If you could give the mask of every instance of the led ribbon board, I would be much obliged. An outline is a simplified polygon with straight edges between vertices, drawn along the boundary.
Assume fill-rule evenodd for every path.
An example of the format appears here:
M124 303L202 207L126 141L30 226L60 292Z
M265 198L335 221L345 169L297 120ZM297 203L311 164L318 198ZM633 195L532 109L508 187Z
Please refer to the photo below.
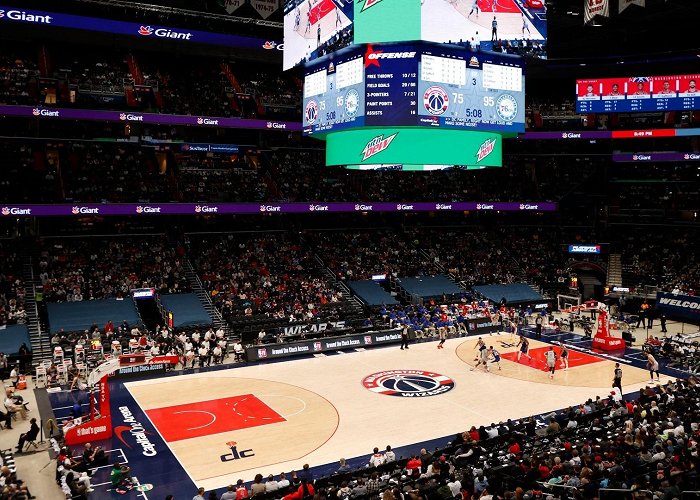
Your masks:
M502 137L495 133L446 129L436 129L412 127L387 128L364 128L331 133L326 136L326 164L346 166L389 165L457 165L475 168L498 167L502 166Z

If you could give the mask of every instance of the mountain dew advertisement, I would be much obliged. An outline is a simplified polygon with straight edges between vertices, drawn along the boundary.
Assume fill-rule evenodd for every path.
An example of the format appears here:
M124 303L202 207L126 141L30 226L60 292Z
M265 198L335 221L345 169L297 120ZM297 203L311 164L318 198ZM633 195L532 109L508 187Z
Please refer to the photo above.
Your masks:
M386 128L366 128L335 133L329 133L326 137L326 165L343 166L360 169L365 166L378 165L446 165L465 166L473 168L502 167L502 137L494 133L458 130L414 128L408 127Z
M354 13L355 20L354 37L354 43L373 43L412 40L421 40L421 0L355 0Z

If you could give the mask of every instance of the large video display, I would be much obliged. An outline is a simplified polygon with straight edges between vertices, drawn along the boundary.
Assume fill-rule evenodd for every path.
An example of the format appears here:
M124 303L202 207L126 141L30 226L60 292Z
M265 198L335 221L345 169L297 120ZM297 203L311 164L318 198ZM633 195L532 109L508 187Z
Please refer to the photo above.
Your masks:
M353 28L353 0L285 0L284 9L284 44L283 69L286 70L303 62L312 60L352 44L354 39Z
M546 5L543 0L422 0L421 11L421 39L434 42L477 45L483 50L489 50L503 46L519 49L521 44L526 45L535 43L544 47L547 39L547 18Z
M423 126L507 132L515 133L524 131L524 110L525 82L521 59L489 53L477 53L454 46L431 43L408 43L359 46L309 64L305 70L303 128L306 134L329 132L351 127L372 126ZM338 73L338 68L343 66L342 79Z
M578 113L596 113L648 111L695 110L700 109L700 92L697 87L700 82L700 74L689 75L654 76L576 80L576 93L577 97L576 106Z

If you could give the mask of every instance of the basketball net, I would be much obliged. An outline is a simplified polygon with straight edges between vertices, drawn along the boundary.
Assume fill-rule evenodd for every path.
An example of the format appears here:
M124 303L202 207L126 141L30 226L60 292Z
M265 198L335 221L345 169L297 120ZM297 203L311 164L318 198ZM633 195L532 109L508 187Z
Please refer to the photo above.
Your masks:
M113 359L107 360L100 364L89 374L87 382L89 387L92 387L99 383L102 378L112 373L118 369L120 365L118 357Z

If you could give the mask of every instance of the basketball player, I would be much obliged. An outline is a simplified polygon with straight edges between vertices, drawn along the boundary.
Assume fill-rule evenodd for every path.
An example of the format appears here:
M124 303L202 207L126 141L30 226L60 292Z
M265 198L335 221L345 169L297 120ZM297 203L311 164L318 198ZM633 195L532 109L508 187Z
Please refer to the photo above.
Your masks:
M595 97L596 95L594 92L594 86L591 84L590 83L587 87L587 92L585 95L585 97Z
M644 88L644 84L643 82L639 82L637 86L637 91L633 94L636 95L648 95Z
M521 335L518 343L516 347L520 347L517 357L518 362L523 354L532 362L532 358L529 354L529 340L525 337Z
M546 362L548 369L550 373L549 378L553 379L556 363L556 354L553 349L553 346L550 346L548 351L545 354Z
M307 24L305 34L309 33L311 29L312 22L311 21L311 17L312 15L310 11L308 11L307 14Z
M561 346L560 358L561 360L561 366L565 371L568 370L569 364L569 352L567 346L562 343Z
M491 362L497 364L499 370L501 370L500 359L501 361L500 353L496 350L495 350L493 346L489 346L487 353L488 357L492 358L491 359Z
M317 49L320 45L321 35L321 26L320 19L319 22L317 24Z
M295 13L295 21L294 30L297 31L299 30L300 26L300 10L298 6L298 4Z
M444 344L446 340L446 328L441 327L440 329L439 327L439 337L440 341L437 347L438 349L442 349L444 348Z
M647 360L647 368L650 373L650 383L651 381L653 384L654 378L653 376L656 372L657 382L659 381L659 363L650 352L646 352Z
M335 10L336 16L336 20L335 24L336 28L340 25L342 25L342 23L340 15L340 11L337 5L336 4Z
M619 363L615 363L614 377L612 385L613 388L618 388L620 392L621 395L622 393L622 387L621 383L622 377L622 371Z
M478 20L479 10L478 0L473 0L472 7L469 14L468 15L469 18L475 10L476 12L476 17Z
M475 366L472 370L477 369L480 365L484 365L483 366L488 373L490 370L488 366L488 351L485 345L485 344L480 347L480 348L478 360Z
M657 92L657 95L675 96L675 92L670 89L670 82L668 81L664 81L663 83L663 87L661 91Z
M530 34L531 36L531 32L528 25L527 20L524 15L525 14L521 14L522 19L523 23L522 27L522 31L523 37L526 30L527 30L529 36Z
M490 371L487 364L488 357L487 356L487 349L484 341L479 337L476 347L479 351L478 357L476 358L477 362L474 368L478 368L482 363L486 371Z
M610 93L607 95L612 96L619 96L623 95L619 92L619 85L616 83L612 85L612 89Z
M482 338L483 337L479 337L477 342L474 348L480 351L483 349L485 349L485 343ZM477 357L478 358L474 358L474 362L475 361L479 358Z
M686 93L695 93L697 92L696 85L696 79L695 81L694 79L689 81L689 86L687 90L686 89Z

